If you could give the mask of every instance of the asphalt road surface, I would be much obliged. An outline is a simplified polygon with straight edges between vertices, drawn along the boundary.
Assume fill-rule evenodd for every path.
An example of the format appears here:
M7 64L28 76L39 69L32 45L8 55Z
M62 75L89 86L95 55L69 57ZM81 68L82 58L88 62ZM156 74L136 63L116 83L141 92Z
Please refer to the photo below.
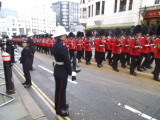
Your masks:
M53 75L53 65L52 67L53 58L52 56L39 53L35 53L34 66L36 70L31 72L31 76L33 83L32 87L27 89L30 94L40 107L46 116L50 120L96 120L160 120L160 83L153 80L152 79L151 69L142 73L138 73L138 76L130 76L128 69L124 69L120 68L120 72L113 71L111 67L107 65L107 62L103 61L104 67L102 68L97 68L95 62L94 64L94 60L91 65L85 65L84 61L78 64L80 66L81 70L77 77L77 80L73 82L71 81L71 77L69 77L67 89L67 100L70 106L69 108L70 116L65 118L59 117L61 116L56 116L54 108L54 99L55 83ZM17 62L13 67L13 71L22 82L24 82L24 78L23 76L21 64ZM17 60L20 56L20 49L15 56Z

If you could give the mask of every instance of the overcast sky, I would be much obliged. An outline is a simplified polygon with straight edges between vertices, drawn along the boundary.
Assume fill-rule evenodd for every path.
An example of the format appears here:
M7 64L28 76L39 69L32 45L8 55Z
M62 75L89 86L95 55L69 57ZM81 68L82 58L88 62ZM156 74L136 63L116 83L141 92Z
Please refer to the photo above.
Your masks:
M38 4L38 5L41 4L45 4L49 6L51 6L51 2L52 3L59 1L69 1L76 2L80 2L80 0L0 0L2 3L2 7L4 8L8 8L20 10L24 8L25 7L26 8L28 6Z

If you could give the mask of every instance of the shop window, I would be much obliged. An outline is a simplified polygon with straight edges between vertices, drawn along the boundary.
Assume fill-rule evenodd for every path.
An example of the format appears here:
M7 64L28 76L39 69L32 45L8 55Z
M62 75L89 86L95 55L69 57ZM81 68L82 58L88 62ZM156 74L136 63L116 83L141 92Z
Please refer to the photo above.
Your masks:
M102 1L102 10L101 14L104 15L105 7L105 1Z
M132 10L133 2L133 0L130 0L129 3L129 10Z
M126 1L128 0L120 0L120 11L119 9L120 13L122 11L126 11Z
M117 12L117 0L115 0L114 12Z
M100 15L100 2L97 2L96 5L96 15Z
M155 4L160 4L160 0L155 0Z

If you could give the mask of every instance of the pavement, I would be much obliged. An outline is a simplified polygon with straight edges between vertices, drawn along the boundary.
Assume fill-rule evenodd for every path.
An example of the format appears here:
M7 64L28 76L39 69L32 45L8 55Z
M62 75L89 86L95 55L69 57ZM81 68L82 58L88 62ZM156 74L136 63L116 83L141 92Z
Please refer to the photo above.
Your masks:
M69 111L71 116L64 118L60 117L55 114L54 105L54 101L55 83L53 75L53 65L52 67L53 58L52 56L39 53L35 53L34 65L35 71L31 71L31 76L33 84L31 88L26 90L36 102L48 120L160 120L160 93L159 95L160 87L160 83L156 81L152 80L153 75L150 73L153 69L142 72L137 72L139 76L130 76L128 68L124 69L119 66L120 72L115 72L104 60L103 64L105 66L101 68L97 68L93 58L91 65L86 65L83 59L79 65L82 70L78 75L76 81L72 81L70 76L68 80L67 93L67 101L70 105ZM13 67L13 71L18 79L22 82L24 82L24 79L22 70L22 66L17 62ZM16 54L16 58L20 57L21 48Z
M27 91L22 85L20 81L13 72L13 79L16 91L16 93L11 95L11 96L15 98L15 100L1 107L0 108L0 120L47 120L47 119L42 111L37 104L33 99L29 93ZM0 57L0 73L3 73L1 74L0 75L0 82L1 86L0 87L0 92L5 93L6 93L5 79L3 79L4 77L4 72L3 68L2 57ZM10 100L12 99L5 96L1 95L0 96L0 104L2 104Z

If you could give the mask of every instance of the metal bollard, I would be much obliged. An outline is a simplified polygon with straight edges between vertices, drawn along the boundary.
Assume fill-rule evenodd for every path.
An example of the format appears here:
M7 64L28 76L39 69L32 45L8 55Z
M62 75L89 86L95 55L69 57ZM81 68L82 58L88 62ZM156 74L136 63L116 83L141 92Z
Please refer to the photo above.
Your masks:
M10 54L9 54L5 52L2 54L3 65L4 67L5 80L6 84L6 93L9 94L14 94L15 92L14 84L12 80L12 74L11 63Z

